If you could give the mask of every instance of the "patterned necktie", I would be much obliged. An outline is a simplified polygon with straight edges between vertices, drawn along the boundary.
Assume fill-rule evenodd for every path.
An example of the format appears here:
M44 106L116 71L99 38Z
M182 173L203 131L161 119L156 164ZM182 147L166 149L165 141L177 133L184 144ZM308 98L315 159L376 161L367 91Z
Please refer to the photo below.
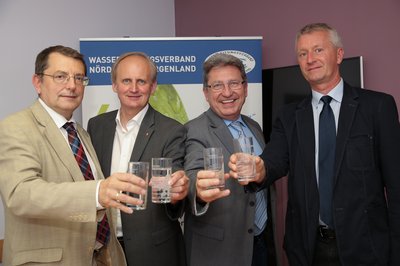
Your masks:
M68 122L63 125L63 128L68 132L68 140L76 160L81 170L85 180L95 180L88 160L80 140L78 137L77 132L74 127L72 122ZM108 242L110 233L110 229L106 214L104 215L102 220L98 222L97 227L96 240L100 243L104 245Z
M319 123L319 152L318 150L319 158L319 183L320 205L320 215L321 219L328 227L333 228L332 201L333 188L334 166L336 142L336 131L334 114L330 106L330 103L332 99L330 96L324 96L320 99L325 103L320 114Z
M255 235L258 235L262 233L265 228L267 219L267 208L265 198L265 194L264 190L259 190L261 191L256 192L255 216L255 220L254 223L256 227L255 228ZM239 121L235 121L230 124L230 125L233 129L237 131L238 133L239 138L243 136L244 137L246 136L245 132L244 132L242 123Z

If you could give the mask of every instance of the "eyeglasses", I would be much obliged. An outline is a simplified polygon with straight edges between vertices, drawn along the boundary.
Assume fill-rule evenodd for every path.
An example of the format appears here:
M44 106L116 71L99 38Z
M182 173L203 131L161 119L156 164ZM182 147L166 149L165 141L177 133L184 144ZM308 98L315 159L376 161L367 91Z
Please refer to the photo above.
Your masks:
M231 80L226 83L220 82L216 82L210 85L207 85L206 87L211 89L216 92L222 91L225 87L226 84L231 90L238 90L242 88L242 86L246 81Z
M39 73L38 75L48 76L53 78L54 82L60 84L66 84L70 79L72 77L77 85L81 85L86 86L89 84L89 78L85 76L81 75L75 75L71 76L68 74L64 72L57 72L53 75L51 75L43 73Z

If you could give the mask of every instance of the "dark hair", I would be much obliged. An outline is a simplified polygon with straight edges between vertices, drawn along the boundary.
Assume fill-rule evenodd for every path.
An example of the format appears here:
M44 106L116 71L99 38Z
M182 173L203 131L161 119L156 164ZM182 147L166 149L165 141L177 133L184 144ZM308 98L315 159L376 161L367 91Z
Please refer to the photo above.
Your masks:
M48 59L50 54L54 53L58 53L71 58L78 60L82 62L84 66L85 76L86 74L87 69L84 59L83 55L76 50L72 48L63 46L61 45L55 45L57 46L53 46L46 48L39 53L36 58L35 65L35 74L42 74L48 67Z
M247 76L245 71L245 67L240 59L232 55L223 53L218 53L213 55L204 62L203 69L203 88L207 88L208 86L208 78L209 73L212 69L216 67L227 66L232 66L236 67L240 70L243 81L247 82Z

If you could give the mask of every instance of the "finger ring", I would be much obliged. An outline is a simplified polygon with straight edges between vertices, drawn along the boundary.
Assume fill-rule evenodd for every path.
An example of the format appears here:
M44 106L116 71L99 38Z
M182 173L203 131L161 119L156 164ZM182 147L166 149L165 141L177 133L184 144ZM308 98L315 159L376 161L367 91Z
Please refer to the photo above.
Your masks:
M118 198L120 194L118 191L116 194L116 201L120 202L119 201Z

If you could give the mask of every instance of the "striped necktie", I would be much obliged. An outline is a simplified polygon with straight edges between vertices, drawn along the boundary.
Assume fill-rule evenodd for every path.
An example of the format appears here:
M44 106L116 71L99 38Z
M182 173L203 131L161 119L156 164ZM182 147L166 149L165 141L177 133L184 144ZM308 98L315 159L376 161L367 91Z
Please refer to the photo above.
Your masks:
M66 122L63 127L67 131L68 135L68 140L76 160L80 168L85 180L95 180L88 160L83 147L79 138L78 137L77 132L72 122ZM97 223L97 229L96 240L100 243L104 245L108 242L110 233L110 229L106 214L104 215L102 220Z

